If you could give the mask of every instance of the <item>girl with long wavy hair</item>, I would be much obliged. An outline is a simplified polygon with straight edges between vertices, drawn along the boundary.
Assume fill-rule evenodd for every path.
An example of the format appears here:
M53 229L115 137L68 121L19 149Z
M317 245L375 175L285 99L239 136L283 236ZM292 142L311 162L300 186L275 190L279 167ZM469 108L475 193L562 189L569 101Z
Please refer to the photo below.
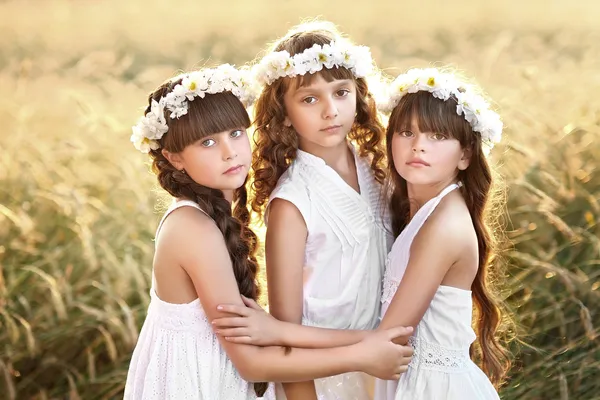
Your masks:
M404 329L395 329L373 336L357 345L323 350L294 349L290 352L281 347L263 347L235 344L217 337L211 324L212 319L229 315L216 307L220 302L243 304L242 299L257 299L259 291L256 279L258 265L255 256L257 237L249 226L250 216L245 185L251 160L251 148L246 131L251 122L243 104L251 99L248 82L240 72L227 64L214 69L205 69L188 73L166 82L150 94L144 115L133 129L132 141L137 149L149 154L160 186L175 199L158 225L148 312L131 360L125 390L125 399L153 400L176 399L201 400L244 400L257 398L274 399L273 389L263 381L299 381L359 370L386 378L398 377L406 368L403 358L406 349L391 342L393 338L406 333Z
M382 183L385 176L382 163L384 157L383 140L384 129L378 119L376 106L365 79L375 68L368 48L351 44L328 22L311 22L292 28L255 67L256 79L264 86L255 108L255 147L252 164L254 196L251 203L254 211L265 216L267 281L270 312L278 319L298 324L337 329L374 329L378 321L382 278L386 254L392 241L383 221ZM369 398L366 377L360 374L348 374L315 381L282 385L288 400L333 399L361 400Z
M403 325L415 327L415 333L407 340L415 351L408 370L398 381L376 380L375 400L409 399L490 400L499 398L495 388L501 385L511 363L498 335L503 305L494 292L493 279L498 276L493 260L494 238L489 226L499 212L490 205L500 205L493 198L494 190L491 170L486 155L501 136L502 122L476 88L461 81L455 75L434 69L415 69L400 76L390 85L389 96L383 107L391 111L386 137L388 161L391 226L396 239L388 256L384 278L380 329ZM330 331L285 325L271 317L247 299L248 308L227 305L224 309L245 318L219 320L218 324L228 328L222 331L233 341L258 344L276 344L315 348L354 343L367 333L358 331ZM474 362L479 360L482 370Z

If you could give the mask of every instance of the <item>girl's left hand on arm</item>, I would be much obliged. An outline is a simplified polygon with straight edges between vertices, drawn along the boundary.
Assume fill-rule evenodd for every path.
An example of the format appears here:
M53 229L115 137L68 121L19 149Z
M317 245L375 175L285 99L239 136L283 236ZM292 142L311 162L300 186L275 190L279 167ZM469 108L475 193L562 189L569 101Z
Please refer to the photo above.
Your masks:
M282 322L273 317L265 311L253 300L242 296L243 301L246 306L227 304L217 306L218 310L235 316L218 318L212 321L213 326L216 334L222 336L228 341L240 344L249 344L259 346L274 346L283 345L282 341Z

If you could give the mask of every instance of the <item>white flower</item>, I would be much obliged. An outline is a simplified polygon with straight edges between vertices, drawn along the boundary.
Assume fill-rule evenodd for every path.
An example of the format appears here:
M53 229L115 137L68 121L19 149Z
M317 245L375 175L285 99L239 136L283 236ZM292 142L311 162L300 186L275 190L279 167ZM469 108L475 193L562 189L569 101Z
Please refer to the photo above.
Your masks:
M170 119L180 118L188 113L189 103L197 97L204 98L206 93L212 94L231 91L245 106L249 106L257 94L247 82L248 70L244 75L230 65L225 64L213 69L207 69L178 76L176 79L181 79L181 83L176 85L172 90L158 101L152 100L149 112L144 115L132 129L131 141L137 149L145 153L160 147L158 142L169 129L165 117L165 107L170 113Z
M369 48L362 46L352 46L346 43L333 41L322 46L316 44L300 53L296 54L292 57L287 51L274 52L267 55L256 65L251 69L255 80L262 85L270 85L276 80L283 77L294 77L300 75L313 74L325 68L330 69L336 67L348 68L358 78L365 77L373 71L373 63Z
M436 98L446 101L453 97L457 100L456 110L457 114L463 116L475 132L479 132L486 155L494 144L500 142L502 134L503 124L498 114L491 109L487 101L471 87L460 82L451 74L445 73L433 68L426 69L412 69L397 77L389 86L386 99L381 100L377 105L382 112L392 112L402 97L408 93L416 93L420 91L430 92Z

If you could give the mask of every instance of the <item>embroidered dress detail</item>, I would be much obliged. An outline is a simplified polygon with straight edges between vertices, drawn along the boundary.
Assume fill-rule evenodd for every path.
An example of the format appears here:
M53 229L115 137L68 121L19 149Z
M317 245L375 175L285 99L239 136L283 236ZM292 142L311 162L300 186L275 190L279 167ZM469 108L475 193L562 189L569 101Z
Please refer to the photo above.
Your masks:
M360 158L353 149L355 159L360 193L353 189L331 168L320 158L299 150L296 159L282 176L270 197L270 202L277 198L291 202L300 211L308 230L304 264L304 292L302 321L304 325L336 329L372 329L376 327L379 317L382 278L386 255L392 240L385 227L390 225L386 223L387 214L383 211L387 205L382 195L381 188L372 175L368 160ZM314 380L319 400L370 400L365 379L370 379L361 373L350 373L322 379Z

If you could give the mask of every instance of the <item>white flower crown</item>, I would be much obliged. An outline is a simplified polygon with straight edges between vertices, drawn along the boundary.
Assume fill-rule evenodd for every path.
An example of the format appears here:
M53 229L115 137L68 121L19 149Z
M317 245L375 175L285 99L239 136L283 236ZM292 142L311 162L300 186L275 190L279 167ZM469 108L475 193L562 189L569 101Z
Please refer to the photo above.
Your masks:
M147 153L151 150L156 150L161 147L158 142L168 130L168 127L164 113L165 107L170 113L170 118L179 118L188 113L188 104L196 97L204 98L206 94L213 94L230 91L247 107L254 101L256 90L253 89L248 70L239 70L228 64L224 64L212 69L205 69L184 74L173 79L182 79L181 83L176 85L171 92L157 101L152 99L150 110L145 116L141 117L136 125L132 127L132 134L130 140L139 151Z
M330 69L335 68L347 68L358 78L362 78L370 74L373 69L373 62L369 48L365 46L355 46L342 41L338 42L333 41L322 46L316 44L300 53L291 56L288 51L279 51L268 54L257 64L253 68L254 79L261 85L269 85L278 79L284 77L294 77L300 75L313 74L325 68Z
M391 113L398 104L400 99L407 94L422 91L430 92L434 97L446 101L452 97L456 99L457 103L456 111L458 115L463 115L465 119L471 126L473 130L480 133L485 154L489 154L495 143L499 143L502 135L503 125L499 115L491 109L487 101L471 87L461 82L452 74L443 72L434 68L412 69L404 74L400 75L388 86L384 101L379 102L379 110L385 113Z

